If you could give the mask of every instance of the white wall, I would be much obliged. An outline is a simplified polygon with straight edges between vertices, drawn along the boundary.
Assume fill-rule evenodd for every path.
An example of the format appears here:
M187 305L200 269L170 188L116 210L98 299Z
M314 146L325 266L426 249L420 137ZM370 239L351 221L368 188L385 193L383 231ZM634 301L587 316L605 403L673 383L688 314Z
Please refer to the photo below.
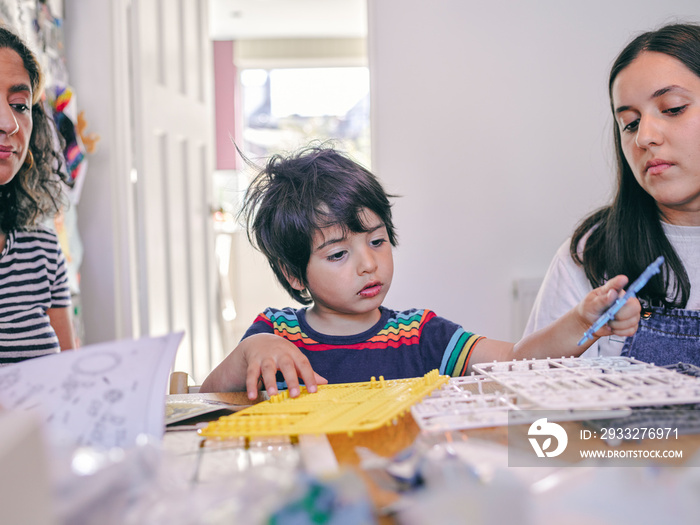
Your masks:
M116 84L113 60L112 10L109 3L66 0L64 4L65 40L69 78L76 91L78 109L85 112L87 130L100 136L96 152L88 157L88 168L80 202L77 207L79 231L84 248L84 256L81 268L81 293L86 344L117 339L129 334L120 333L118 322L118 257L115 240L119 222L126 219L118 217L113 196L118 166L116 155L118 137L114 109Z
M514 279L543 276L554 252L584 215L608 201L613 185L611 126L607 96L607 75L613 59L634 34L679 19L700 22L700 4L695 0L632 0L565 2L558 0L480 2L456 0L369 0L369 55L372 82L373 168L391 192L401 194L394 208L400 244L395 254L396 274L386 304L395 307L428 307L486 337L512 340L510 304Z
M369 0L369 47L372 76L373 167L391 191L403 195L394 206L401 244L396 252L396 276L386 304L397 307L429 307L475 331L494 338L511 339L510 298L514 279L543 275L553 253L583 215L607 201L612 185L610 123L606 89L608 69L615 56L634 33L679 18L700 21L700 4L695 0L631 0L567 2L557 0L482 2L456 0ZM123 217L114 204L114 179L123 179L124 160L115 155L123 138L118 135L120 112L114 105L116 88L115 63L125 58L114 47L111 27L115 9L111 3L65 0L65 25L69 72L90 130L102 136L97 152L89 158L90 166L78 212L85 256L81 270L87 343L129 336L130 323L120 296L125 278L113 232L119 232Z

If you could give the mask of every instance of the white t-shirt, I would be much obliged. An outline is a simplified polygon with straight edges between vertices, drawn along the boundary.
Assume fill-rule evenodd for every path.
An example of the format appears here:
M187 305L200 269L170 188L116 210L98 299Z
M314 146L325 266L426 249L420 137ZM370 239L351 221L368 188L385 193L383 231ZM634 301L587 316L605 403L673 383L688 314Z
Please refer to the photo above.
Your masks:
M576 264L569 253L570 237L558 249L548 269L535 301L524 335L529 334L548 325L576 306L592 289L582 267ZM677 226L661 222L663 230L682 262L688 274L691 286L690 295L686 309L693 310L700 310L700 227L690 226ZM582 355L587 357L620 355L625 339L624 337L609 336L601 338ZM638 276L629 276L631 281Z

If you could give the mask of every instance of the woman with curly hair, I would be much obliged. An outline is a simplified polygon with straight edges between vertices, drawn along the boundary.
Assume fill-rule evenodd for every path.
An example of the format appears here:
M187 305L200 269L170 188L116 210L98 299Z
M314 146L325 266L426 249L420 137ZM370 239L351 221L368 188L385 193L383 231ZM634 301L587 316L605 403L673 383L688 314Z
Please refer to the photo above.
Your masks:
M61 154L54 138L51 119L44 110L41 101L43 77L36 58L21 38L5 27L0 27L0 366L69 349L75 347L70 310L71 304L65 262L56 234L40 225L41 221L59 211L62 195Z

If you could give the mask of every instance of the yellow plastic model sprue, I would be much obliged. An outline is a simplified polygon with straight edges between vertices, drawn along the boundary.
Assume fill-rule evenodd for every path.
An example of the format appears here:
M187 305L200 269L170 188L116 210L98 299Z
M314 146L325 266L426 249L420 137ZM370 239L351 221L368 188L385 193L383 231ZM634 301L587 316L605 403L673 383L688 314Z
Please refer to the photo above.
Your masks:
M389 424L434 390L448 382L449 377L440 375L436 369L419 378L388 380L372 378L370 382L320 385L317 393L308 393L304 387L297 398L290 398L287 391L273 396L268 400L231 415L221 417L198 432L206 438L223 439L235 437L343 433L351 435L355 432L373 430Z

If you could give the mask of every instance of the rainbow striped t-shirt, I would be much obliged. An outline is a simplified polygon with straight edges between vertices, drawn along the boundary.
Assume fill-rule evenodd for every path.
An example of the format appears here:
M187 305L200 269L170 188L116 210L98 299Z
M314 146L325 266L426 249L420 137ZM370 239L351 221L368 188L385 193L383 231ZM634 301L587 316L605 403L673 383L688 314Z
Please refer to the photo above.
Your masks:
M369 381L372 376L388 379L408 378L421 376L433 369L439 369L440 374L458 376L466 374L469 359L474 346L482 337L466 331L460 326L437 315L430 310L413 309L399 312L380 306L381 317L377 324L365 332L350 336L331 336L319 333L309 326L305 318L306 308L297 309L289 308L280 309L268 308L256 318L244 337L260 333L274 333L292 342L306 355L315 371L332 383L360 382ZM277 377L281 382L281 373Z

